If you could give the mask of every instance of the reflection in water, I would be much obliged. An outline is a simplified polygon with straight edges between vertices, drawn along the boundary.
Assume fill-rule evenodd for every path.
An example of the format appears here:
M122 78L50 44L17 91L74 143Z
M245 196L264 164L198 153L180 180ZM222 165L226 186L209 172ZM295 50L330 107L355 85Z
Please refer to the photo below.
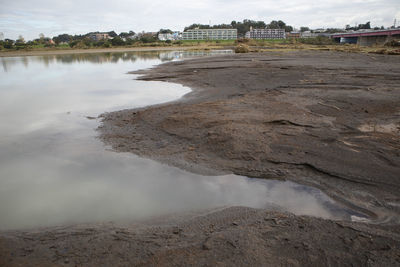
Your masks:
M233 50L217 50L199 51L153 51L129 52L115 52L97 53L52 55L24 57L4 58L0 58L3 67L3 71L7 72L12 66L22 63L27 68L30 62L41 62L43 65L48 66L52 64L62 63L64 64L83 63L87 62L100 64L105 63L117 63L121 61L133 63L138 60L144 61L147 60L154 60L169 61L188 58L219 55L232 54Z
M347 212L336 205L320 191L288 182L266 181L232 175L213 177L200 176L131 155L106 150L101 142L95 138L98 121L88 120L86 116L96 116L102 112L154 104L175 99L189 92L188 88L172 83L135 81L127 72L150 67L161 62L161 57L170 59L184 57L183 51L163 53L117 53L11 58L1 58L2 64L8 68L0 73L0 182L0 229L23 228L71 223L103 221L108 220L131 220L175 212L234 205L242 205L259 208L264 207L281 207L297 214L306 214L332 218L348 216Z

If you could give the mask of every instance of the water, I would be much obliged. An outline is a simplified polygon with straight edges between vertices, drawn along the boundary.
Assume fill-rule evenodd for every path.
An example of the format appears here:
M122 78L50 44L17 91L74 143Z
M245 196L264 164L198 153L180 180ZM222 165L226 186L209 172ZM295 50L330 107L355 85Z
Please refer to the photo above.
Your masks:
M189 88L170 83L137 81L127 72L150 67L164 61L178 59L188 56L201 56L210 52L197 53L173 52L149 52L145 53L112 53L0 58L3 68L0 73L0 230L89 222L114 221L127 221L171 213L222 206L240 205L258 208L279 206L291 212L328 218L349 217L347 211L339 207L324 194L318 190L288 182L268 181L232 175L207 177L193 174L127 153L117 153L110 150L96 138L99 120L88 120L88 116L96 117L103 112L144 106L174 100L189 92Z

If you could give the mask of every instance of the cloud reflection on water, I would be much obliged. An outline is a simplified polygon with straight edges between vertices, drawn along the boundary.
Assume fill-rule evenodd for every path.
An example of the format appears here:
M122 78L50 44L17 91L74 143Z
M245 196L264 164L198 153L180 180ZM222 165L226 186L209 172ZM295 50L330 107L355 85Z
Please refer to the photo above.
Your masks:
M191 90L180 85L168 83L135 81L127 72L152 66L161 62L161 53L140 54L130 53L111 54L68 55L16 58L2 58L3 67L7 65L7 71L0 72L0 180L0 229L23 228L85 222L133 220L175 212L224 206L239 205L260 208L277 204L291 212L326 217L336 216L329 208L330 200L323 194L289 182L266 181L231 175L212 177L196 175L129 154L109 151L95 138L98 121L86 119L86 116L96 116L105 111L149 105L176 99ZM164 58L175 58L182 52L169 52Z

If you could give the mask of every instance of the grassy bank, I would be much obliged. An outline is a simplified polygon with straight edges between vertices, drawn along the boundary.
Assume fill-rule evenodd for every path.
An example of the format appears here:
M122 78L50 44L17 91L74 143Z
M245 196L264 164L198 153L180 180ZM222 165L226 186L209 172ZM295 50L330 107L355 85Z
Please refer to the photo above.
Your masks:
M0 57L11 56L24 56L35 55L58 54L85 53L110 52L149 51L153 51L157 50L161 51L182 50L199 50L222 49L233 49L237 46L243 44L249 47L249 52L289 51L298 50L321 50L356 53L370 53L396 55L400 55L400 49L397 47L377 46L369 47L362 47L352 44L340 44L334 43L330 38L311 38L307 39L271 39L259 40L251 39L229 40L184 40L168 42L136 43L132 45L107 47L90 46L82 47L71 47L67 44L55 46L49 46L39 45L16 49L0 49Z

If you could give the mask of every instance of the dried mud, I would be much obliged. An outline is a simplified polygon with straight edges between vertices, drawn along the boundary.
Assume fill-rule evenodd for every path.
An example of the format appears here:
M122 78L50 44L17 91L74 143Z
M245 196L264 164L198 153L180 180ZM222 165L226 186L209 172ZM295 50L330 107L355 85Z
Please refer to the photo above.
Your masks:
M369 217L370 223L327 220L281 212L238 207L223 208L200 213L173 215L133 225L96 224L50 228L26 231L9 231L0 233L0 265L11 266L232 266L398 266L400 262L400 190L400 60L397 56L355 54L315 51L247 54L195 59L164 64L149 70L141 71L139 79L176 82L190 87L194 90L179 101L133 110L125 110L102 115L103 123L99 130L103 140L117 151L127 151L195 172L205 174L232 173L268 179L285 179L319 188L338 201Z

